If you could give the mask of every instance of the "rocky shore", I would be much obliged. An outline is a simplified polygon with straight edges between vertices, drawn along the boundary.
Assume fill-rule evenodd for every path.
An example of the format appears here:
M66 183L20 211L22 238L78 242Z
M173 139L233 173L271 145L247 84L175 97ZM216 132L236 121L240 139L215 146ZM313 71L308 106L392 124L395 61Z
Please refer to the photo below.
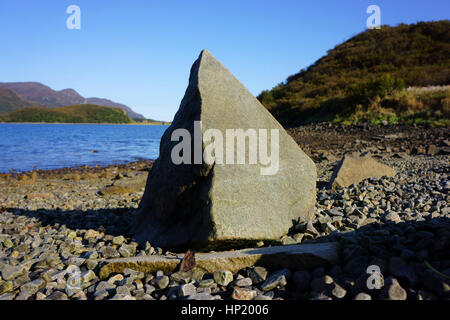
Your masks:
M126 299L147 300L186 299L201 300L228 299L262 300L283 299L358 300L382 299L403 300L450 299L450 282L449 139L449 128L416 128L312 125L287 130L314 161L318 168L317 197L314 221L295 225L287 236L271 243L259 243L258 246L289 245L298 243L337 242L341 245L339 264L304 270L285 269L269 270L262 267L248 267L233 274L227 270L205 273L195 268L191 271L170 273L159 271L147 274L129 268L102 280L99 273L104 259L150 255L172 255L148 243L141 247L129 236L129 224L142 196L151 162L138 162L117 166L36 171L20 174L0 174L0 300ZM392 178L369 179L346 188L326 189L333 169L344 153L354 151L368 154L396 170L397 174ZM382 276L376 279L366 269L377 265Z

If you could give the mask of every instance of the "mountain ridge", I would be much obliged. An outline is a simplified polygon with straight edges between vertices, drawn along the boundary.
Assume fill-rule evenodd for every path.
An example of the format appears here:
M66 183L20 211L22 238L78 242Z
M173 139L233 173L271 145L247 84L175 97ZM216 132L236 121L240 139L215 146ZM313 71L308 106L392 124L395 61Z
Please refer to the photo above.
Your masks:
M89 98L85 98L72 88L68 88L60 90L55 90L39 82L0 82L0 87L14 91L21 99L16 99L16 105L11 108L10 104L7 111L2 102L0 95L0 114L4 114L25 107L29 107L30 104L42 107L50 107L48 108L84 104L94 104L107 107L115 107L125 110L129 117L136 120L142 120L146 118L142 115L135 112L128 106L114 102L108 99L93 97Z
M14 91L4 87L0 86L0 105L5 114L13 111L15 110L17 105L19 105L22 107L30 107L34 106L34 104L24 99L18 94ZM3 113L1 112L0 112L1 115Z

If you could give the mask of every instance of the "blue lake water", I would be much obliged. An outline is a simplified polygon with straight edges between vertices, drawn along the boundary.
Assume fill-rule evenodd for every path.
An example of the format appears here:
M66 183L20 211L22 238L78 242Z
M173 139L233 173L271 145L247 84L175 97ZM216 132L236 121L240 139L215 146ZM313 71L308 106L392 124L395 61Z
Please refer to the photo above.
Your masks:
M84 124L0 124L0 172L7 172L11 169L18 171L26 171L36 169L51 169L69 167L75 167L81 165L104 165L129 162L144 159L156 159L159 154L159 145L161 137L168 126L150 125L106 125ZM99 152L92 153L93 149Z

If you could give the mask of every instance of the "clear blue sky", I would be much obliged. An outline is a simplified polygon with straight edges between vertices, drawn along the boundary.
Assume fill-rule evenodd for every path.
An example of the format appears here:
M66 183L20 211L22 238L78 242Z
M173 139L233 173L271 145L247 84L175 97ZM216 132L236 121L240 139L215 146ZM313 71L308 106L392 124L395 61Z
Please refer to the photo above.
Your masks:
M421 21L449 19L450 11L450 0L411 1L401 0L337 0L333 1L313 0L239 0L177 0L116 1L108 0L42 0L38 1L20 0L0 0L0 81L39 81L55 89L73 88L86 97L103 97L125 104L148 117L163 120L172 120L186 89L190 67L202 49L206 48L228 68L255 95L285 80L288 76L313 63L334 46L365 29L367 16L366 8L373 3L381 8L381 23L391 25ZM71 3L81 7L81 30L66 29L67 8Z

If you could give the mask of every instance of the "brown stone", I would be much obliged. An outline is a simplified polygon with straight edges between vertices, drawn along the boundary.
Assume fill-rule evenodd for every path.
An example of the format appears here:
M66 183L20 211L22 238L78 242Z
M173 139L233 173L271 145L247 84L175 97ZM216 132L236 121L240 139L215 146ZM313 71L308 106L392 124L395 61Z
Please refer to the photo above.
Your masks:
M396 173L394 169L368 156L345 155L335 168L329 183L329 188L334 188L338 186L347 187L353 184L355 185L367 178L380 178L384 176L391 177L395 176Z
M114 194L120 194L127 193L140 192L144 190L146 184L147 178L147 174L143 174L130 178L124 178L114 181L114 183L100 190L99 193L103 195Z

